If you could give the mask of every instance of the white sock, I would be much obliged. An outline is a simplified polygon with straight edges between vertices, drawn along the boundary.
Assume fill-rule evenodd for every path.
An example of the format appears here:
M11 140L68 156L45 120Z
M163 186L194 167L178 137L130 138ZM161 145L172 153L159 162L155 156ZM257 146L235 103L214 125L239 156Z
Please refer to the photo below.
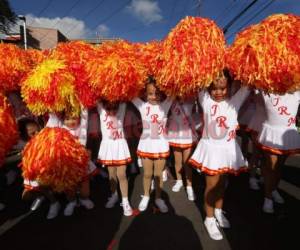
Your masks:
M215 213L220 214L222 213L222 209L218 208L215 208Z
M216 219L213 217L207 217L206 216L205 221L210 222L214 221Z
M125 204L129 203L128 197L123 197L122 199L122 203Z

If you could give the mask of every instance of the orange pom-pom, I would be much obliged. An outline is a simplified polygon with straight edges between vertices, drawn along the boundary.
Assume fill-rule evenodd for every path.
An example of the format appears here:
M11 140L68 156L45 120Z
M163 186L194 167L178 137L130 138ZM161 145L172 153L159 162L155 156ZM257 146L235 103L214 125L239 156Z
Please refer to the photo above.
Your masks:
M235 40L228 50L226 57L228 68L237 80L241 80L243 83L251 85L269 92L278 93L283 93L300 89L300 17L290 14L286 15L282 14L276 14L267 18L260 23L249 27L237 35Z
M99 98L105 99L111 101L128 101L139 95L140 91L144 88L144 83L147 78L147 70L138 58L134 46L124 41L119 41L114 43L108 43L100 46L98 50L98 59L91 60L86 67L89 74L89 83L94 90Z
M223 70L225 64L224 60L225 48L225 39L222 30L216 25L214 21L205 18L195 17L186 17L177 24L175 28L171 31L163 42L162 53L160 57L162 64L161 68L158 72L157 79L158 87L169 95L186 96L196 92L200 88L208 87L213 80L218 76L219 72Z
M7 100L6 97L1 94L0 95L0 168L2 165L6 155L16 143L17 143L19 134L18 135L18 130L16 122L13 113L12 109Z
M25 147L23 153L22 163L23 177L30 180L35 180L41 185L50 187L57 192L65 192L74 191L74 190L87 174L87 169L89 157L86 150L75 137L70 134L66 129L60 128L44 128L41 132L32 139L30 141Z
M5 92L19 90L21 80L25 75L29 68L28 58L23 50L14 45L10 44L4 44L0 43L0 91Z
M161 69L162 65L162 59L161 61L160 56L162 53L162 43L158 41L152 41L148 43L137 43L135 44L136 48L137 58L139 58L148 71L148 75L150 75L154 77L156 76L159 69Z

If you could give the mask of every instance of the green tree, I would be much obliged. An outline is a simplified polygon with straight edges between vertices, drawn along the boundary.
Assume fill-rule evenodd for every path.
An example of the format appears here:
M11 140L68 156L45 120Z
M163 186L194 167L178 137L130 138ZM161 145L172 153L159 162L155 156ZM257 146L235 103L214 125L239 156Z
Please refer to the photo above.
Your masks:
M8 0L0 0L0 32L4 33L8 33L9 30L11 25L15 23L17 18L15 13L14 12L11 8L9 3Z

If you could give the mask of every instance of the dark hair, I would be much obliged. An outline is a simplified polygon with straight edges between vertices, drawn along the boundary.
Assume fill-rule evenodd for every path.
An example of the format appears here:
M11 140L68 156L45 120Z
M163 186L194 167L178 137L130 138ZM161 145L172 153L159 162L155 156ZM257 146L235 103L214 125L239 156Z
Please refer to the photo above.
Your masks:
M152 85L156 86L156 81L154 77L155 76L149 75L146 81L146 86L149 84L154 84Z
M20 132L20 136L22 140L27 141L29 140L29 137L27 133L27 125L32 124L36 125L39 129L40 128L39 124L33 119L31 118L25 117L27 118L23 118L18 121L18 127Z

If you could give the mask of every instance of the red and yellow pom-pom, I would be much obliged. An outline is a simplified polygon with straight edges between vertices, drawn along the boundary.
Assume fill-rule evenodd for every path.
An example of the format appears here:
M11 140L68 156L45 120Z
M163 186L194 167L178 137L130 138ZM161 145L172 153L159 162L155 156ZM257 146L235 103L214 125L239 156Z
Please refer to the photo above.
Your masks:
M14 45L10 44L4 44L0 43L0 92L7 92L12 91L19 90L21 80L25 75L29 68L28 58L23 50Z
M86 71L85 66L87 62L92 60L97 56L95 47L89 44L79 41L73 41L75 42L59 43L58 46L51 52L51 58L60 59L64 60L68 66L69 70L73 75L75 79L74 82L74 87L77 95L82 105L88 108L96 105L97 98L95 94L91 89L88 83L88 74Z
M43 51L35 49L29 49L25 51L25 52L28 58L28 61L30 69L33 69L35 67L45 59L46 59L47 53L48 53L47 51Z
M162 43L158 41L152 41L148 43L135 43L137 56L141 61L142 63L146 68L148 72L148 75L150 75L154 77L156 76L158 71L162 66L162 62L160 58L160 56L162 53Z
M96 53L97 58L104 58L112 54L117 54L123 57L133 56L134 58L135 54L135 45L125 40L120 40L122 39L114 41L109 41L105 42L97 47L96 46L96 50L97 54Z
M236 79L248 84L269 92L278 93L284 93L289 91L293 91L300 88L300 17L293 15L276 14L267 18L260 23L249 27L237 35L237 36L231 47L229 48L226 56L227 66Z
M35 180L41 185L50 187L57 192L66 192L74 190L87 174L88 159L89 159L87 151L66 129L60 128L44 128L41 132L32 139L26 146L23 152L22 165L23 175L24 179Z
M19 134L18 135L18 130L16 122L12 109L7 100L6 97L1 94L0 95L0 167L2 166L5 156L17 142Z
M208 87L212 81L218 76L219 72L223 70L225 64L224 60L225 48L225 39L222 30L211 20L205 18L195 17L186 17L177 24L175 28L171 31L163 42L162 53L161 57L162 61L162 65L159 71L156 79L158 84L158 87L169 95L186 96L196 92L200 88Z
M96 53L94 46L91 45L81 41L73 41L71 42L59 43L56 48L52 51L51 56L64 60L68 63L80 63L84 64L88 60L89 60L95 56L95 51Z
M22 84L21 89L21 93L24 100L31 112L36 115L41 115L48 112L52 113L64 111L64 110L75 115L79 115L81 109L80 104L76 95L74 85L75 78L69 70L64 61L55 59L46 59L36 67Z
M93 60L88 63L86 68L89 73L89 83L94 90L96 91L99 98L111 101L128 101L139 95L140 91L144 88L144 83L147 78L147 71L144 66L137 57L134 48L134 46L126 42L119 42L101 45L98 50L99 58Z

